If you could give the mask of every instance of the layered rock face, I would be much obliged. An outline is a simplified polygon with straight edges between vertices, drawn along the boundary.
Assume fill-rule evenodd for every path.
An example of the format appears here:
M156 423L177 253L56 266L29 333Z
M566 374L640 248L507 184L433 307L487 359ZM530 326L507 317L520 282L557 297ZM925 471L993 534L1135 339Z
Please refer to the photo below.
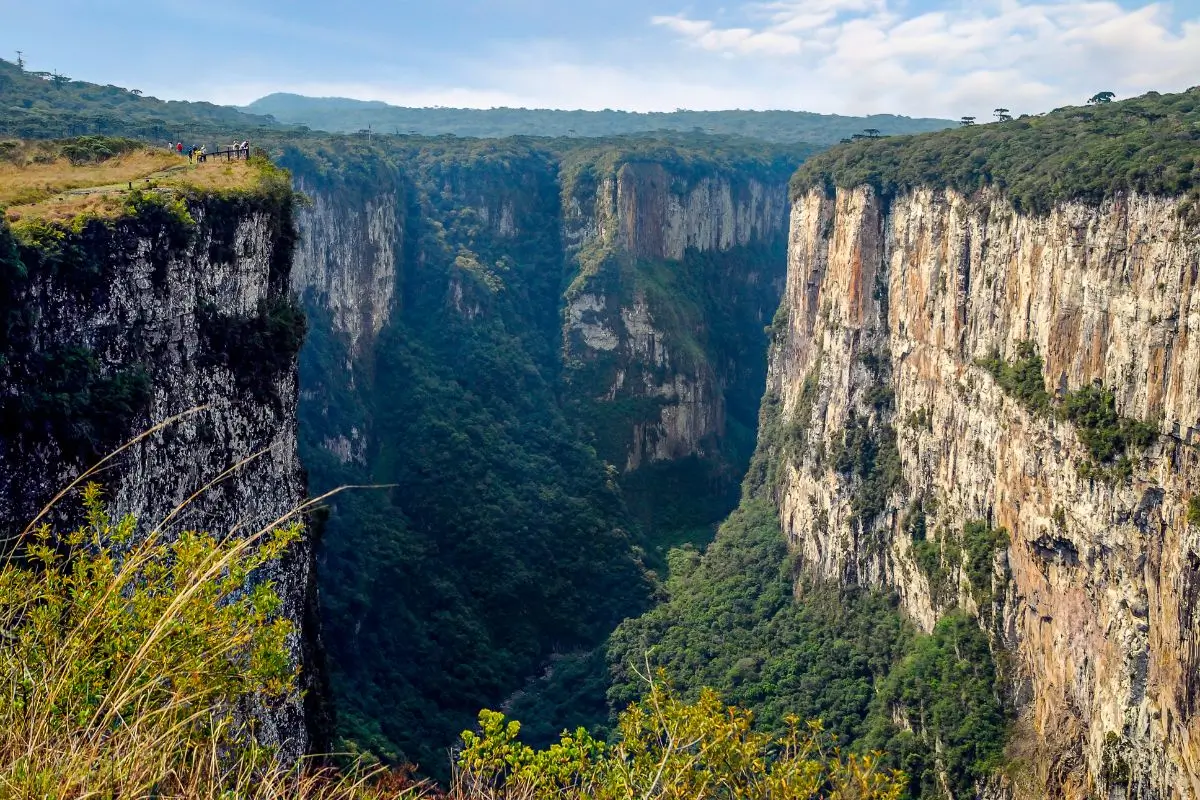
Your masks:
M297 355L304 320L290 302L288 286L293 236L289 205L211 199L188 208L196 224L185 228L171 216L151 213L106 223L93 222L50 249L20 248L27 273L7 300L28 314L29 328L10 328L0 375L0 391L6 398L4 436L0 438L0 518L16 524L13 534L62 488L102 456L146 430L182 413L187 415L132 445L96 474L114 516L134 515L147 531L173 514L169 529L252 534L286 515L304 500L304 480L296 449ZM292 652L309 682L317 678L304 629L315 614L311 542L302 537L282 561L265 570L284 602L283 613L296 624ZM297 694L267 711L259 732L289 763L305 753L310 742L302 699ZM66 498L49 519L63 525L73 522L73 498ZM45 404L23 414L11 402ZM292 326L289 334L277 335L279 325Z
M1134 195L1091 206L1066 202L1044 217L1018 215L997 192L965 197L950 191L921 190L889 200L861 188L804 194L792 205L785 325L772 350L767 398L780 415L776 493L783 525L808 571L839 580L893 589L915 621L929 630L942 612L956 604L977 612L992 634L1020 720L1011 748L1024 765L997 785L1018 797L1200 797L1197 636L1200 632L1200 529L1187 521L1188 502L1200 489L1200 231L1184 226L1171 199ZM1054 394L1100 382L1112 391L1121 416L1158 421L1162 436L1134 457L1129 481L1079 469L1091 456L1073 424L1036 412L1006 393L978 362L994 354L1014 359L1028 341L1043 356L1045 389ZM1007 531L1007 542L995 555L990 587L972 586L960 550L943 549L934 572L917 551L955 538L976 519ZM850 464L854 453L865 454L866 466Z
M692 178L671 171L661 164L624 163L603 174L590 190L565 190L565 243L579 273L566 295L565 347L568 363L577 358L593 370L584 381L599 400L628 403L637 411L608 454L628 472L653 462L668 462L691 456L715 458L726 435L726 395L741 365L716 355L712 341L733 326L747 339L771 320L782 286L781 258L771 251L781 246L786 218L786 186L781 176L773 181L731 171ZM734 321L711 337L717 314L727 314Z

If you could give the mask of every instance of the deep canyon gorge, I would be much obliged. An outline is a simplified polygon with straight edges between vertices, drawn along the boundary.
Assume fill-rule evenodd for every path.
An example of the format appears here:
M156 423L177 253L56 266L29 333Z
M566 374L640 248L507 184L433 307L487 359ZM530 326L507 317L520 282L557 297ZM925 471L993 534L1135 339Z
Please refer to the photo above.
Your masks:
M510 713L539 744L579 725L607 734L656 668L687 697L709 685L774 731L791 715L820 720L846 752L882 751L912 798L1200 798L1196 745L1200 573L1200 89L914 136L869 137L829 148L676 132L591 138L330 135L265 126L257 141L293 185L187 195L181 206L127 204L116 218L39 227L18 219L1 226L0 516L10 537L82 469L148 427L190 412L122 453L100 477L114 512L155 521L220 477L172 526L245 531L270 523L309 498L349 485L308 516L304 535L266 573L295 629L287 644L302 684L263 712L261 738L293 761L307 751L364 753L444 779L447 752L486 706Z

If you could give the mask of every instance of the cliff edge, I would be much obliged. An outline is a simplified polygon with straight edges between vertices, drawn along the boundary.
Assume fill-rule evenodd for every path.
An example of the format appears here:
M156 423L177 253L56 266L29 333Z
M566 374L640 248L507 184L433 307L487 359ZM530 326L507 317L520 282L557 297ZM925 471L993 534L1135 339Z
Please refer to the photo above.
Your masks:
M993 786L1021 797L1196 797L1200 790L1197 702L1197 584L1200 560L1200 237L1189 192L1196 184L1184 141L1172 161L1178 130L1195 130L1197 91L1182 95L1141 98L1120 111L1072 109L985 136L1010 136L1000 161L1062 124L1081 129L1075 161L1122 120L1157 115L1131 133L1163 166L1140 185L1110 164L1105 185L1090 183L1079 164L1048 193L1034 181L1051 169L1058 152L1028 153L1028 172L1006 171L1002 162L972 191L969 177L915 179L906 169L940 147L943 175L954 176L954 153L980 147L980 133L959 132L861 148L806 167L797 182L790 227L787 288L771 360L765 411L773 425L760 446L775 456L769 479L784 528L805 573L897 592L904 610L927 631L952 607L968 610L989 634L1017 722L1009 741L1010 768Z
M297 354L304 335L304 317L288 290L294 243L293 197L287 177L263 160L214 173L215 187L199 175L186 180L161 174L82 195L68 192L9 206L7 221L0 226L0 507L6 537L16 535L59 490L117 447L171 417L202 407L131 445L95 475L115 516L130 514L152 527L182 506L168 529L204 530L219 536L255 532L296 508L304 498L304 477L297 453ZM311 579L312 541L304 537L267 575L284 602L283 612L295 625L293 655L308 689L315 684L315 589ZM299 693L266 712L260 734L290 763L313 746ZM104 162L114 173L142 156L131 153ZM78 508L68 496L55 512L68 519Z

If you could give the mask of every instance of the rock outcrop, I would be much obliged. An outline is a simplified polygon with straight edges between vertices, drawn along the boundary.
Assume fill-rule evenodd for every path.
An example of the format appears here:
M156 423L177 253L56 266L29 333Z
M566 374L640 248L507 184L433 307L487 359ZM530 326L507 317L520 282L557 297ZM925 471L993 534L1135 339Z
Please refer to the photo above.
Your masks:
M715 351L730 342L714 342L721 335L752 340L771 319L782 287L781 252L786 216L786 189L783 177L715 170L696 178L658 163L631 163L594 169L593 183L564 186L564 242L578 273L566 296L565 350L568 362L583 361L589 374L578 383L604 403L627 403L633 410L626 426L612 433L621 440L605 442L607 455L629 472L652 462L668 462L691 456L718 459L726 434L726 392L740 377L733 372L749 365L724 359ZM726 315L733 321L713 336L717 315ZM741 353L749 361L753 346Z
M784 529L809 572L835 579L895 590L909 614L926 630L954 604L976 611L993 639L1019 719L1012 746L1028 767L996 784L1017 797L1200 797L1199 650L1200 530L1188 504L1200 491L1200 233L1176 215L1176 200L1134 194L1093 205L1062 203L1046 216L1018 215L996 190L970 197L926 188L889 199L860 188L807 192L792 207L785 313L771 356L768 400L777 411L775 490ZM1091 468L1092 455L1074 424L1035 410L1004 390L981 360L1028 353L1029 341L1044 361L1044 388L1053 395L1098 383L1112 391L1121 416L1154 422L1162 432L1148 448L1130 452L1129 477ZM974 582L960 543L964 527L973 520L1007 532L1007 538Z
M247 197L234 199L208 198L188 205L193 224L157 207L112 221L93 221L44 246L20 246L25 275L6 274L5 311L28 322L7 328L0 374L4 429L0 437L0 517L14 534L60 489L111 450L165 420L200 407L125 450L96 475L115 516L132 514L149 529L182 505L170 528L208 531L216 535L258 531L295 509L304 499L303 473L297 454L297 353L303 333L303 316L291 301L288 287L294 237L290 199ZM318 680L308 625L315 617L311 540L303 537L263 578L274 583L283 601L283 613L294 622L293 655L309 682ZM259 731L265 743L278 744L283 760L293 762L311 746L303 701L298 693L267 711ZM72 499L67 498L50 519L70 525Z

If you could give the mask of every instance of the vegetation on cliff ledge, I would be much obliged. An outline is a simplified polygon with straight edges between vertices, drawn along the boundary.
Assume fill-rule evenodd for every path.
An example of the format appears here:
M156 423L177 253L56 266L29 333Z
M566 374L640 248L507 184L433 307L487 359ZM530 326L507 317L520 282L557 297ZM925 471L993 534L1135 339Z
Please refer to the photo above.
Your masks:
M191 223L186 204L212 199L269 198L289 204L294 200L289 176L261 153L249 158L227 161L215 158L202 163L164 149L150 148L135 140L95 136L86 136L63 140L41 141L0 141L0 212L18 231L43 229L50 225L78 230L90 220L135 215L149 202L171 208L183 223Z
M968 195L986 186L1001 189L1017 210L1044 214L1059 202L1074 200L1096 203L1125 191L1171 196L1189 195L1194 210L1200 186L1200 93L1200 86L1179 94L1151 93L1121 102L1061 108L1047 114L984 125L976 125L924 135L868 139L830 149L806 162L792 179L794 196L812 189L869 185L888 197L923 187L954 189Z
M1111 482L1129 479L1133 468L1130 453L1142 450L1152 445L1161 431L1155 422L1124 417L1117 412L1115 394L1098 380L1077 389L1067 391L1058 399L1046 391L1042 360L1032 340L1017 343L1014 359L1004 360L997 351L975 363L994 377L1002 390L1022 403L1028 410L1037 415L1048 416L1052 411L1058 420L1071 423L1091 458L1078 464L1079 475Z

